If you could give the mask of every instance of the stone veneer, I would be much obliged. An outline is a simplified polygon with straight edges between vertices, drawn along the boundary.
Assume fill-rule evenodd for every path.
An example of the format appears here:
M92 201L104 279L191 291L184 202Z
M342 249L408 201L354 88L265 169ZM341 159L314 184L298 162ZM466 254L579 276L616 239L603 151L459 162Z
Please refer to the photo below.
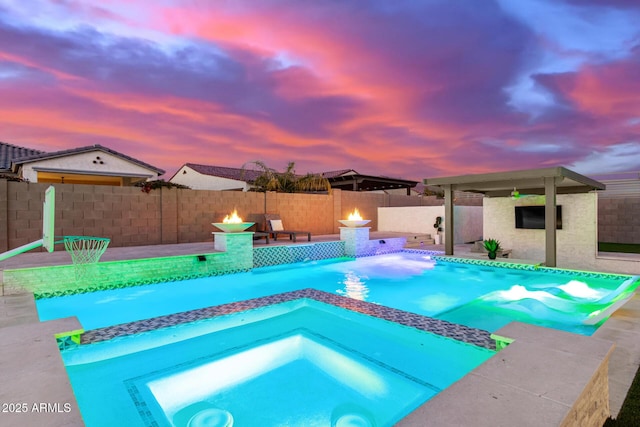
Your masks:
M231 233L216 233L214 249L220 252L157 258L149 258L104 262L82 265L67 265L8 270L3 271L3 292L8 295L26 291L35 293L36 298L43 298L109 289L114 289L147 284L182 280L248 271L253 268L323 259L377 255L402 251L406 238L394 238L375 240L369 240L369 229L349 228L343 241L336 242L322 242L285 246L276 246L253 248L251 232Z
M345 242L345 255L351 257L356 257L371 256L397 252L401 251L406 243L406 237L369 240L370 227L340 227L340 239Z
M609 352L601 362L594 374L583 390L579 397L578 397L560 426L561 427L584 427L589 426L598 427L602 426L610 415L609 396L608 371L609 361L611 354Z
M231 233L224 239L225 252L157 258L148 258L119 261L102 262L85 265L65 265L9 270L5 270L3 276L4 294L13 294L26 291L33 292L36 298L42 298L120 288L147 284L181 280L247 271L253 268L253 260L252 233Z

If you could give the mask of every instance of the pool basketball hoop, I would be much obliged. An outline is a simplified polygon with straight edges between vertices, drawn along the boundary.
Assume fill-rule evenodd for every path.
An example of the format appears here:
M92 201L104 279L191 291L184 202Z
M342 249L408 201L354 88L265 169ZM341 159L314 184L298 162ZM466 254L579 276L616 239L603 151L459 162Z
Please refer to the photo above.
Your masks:
M59 241L55 242L55 187L50 186L45 190L42 214L43 222L41 239L14 249L4 253L0 254L0 261L42 246L49 252L53 252L55 244L60 243L64 243L65 249L70 253L76 272L76 279L79 279L87 275L88 271L87 266L93 265L97 263L109 244L110 239L106 238L85 236L65 236Z
M64 236L63 241L66 250L71 256L75 270L76 280L80 280L91 274L92 266L96 264L102 255L107 249L110 239L97 237L83 236Z

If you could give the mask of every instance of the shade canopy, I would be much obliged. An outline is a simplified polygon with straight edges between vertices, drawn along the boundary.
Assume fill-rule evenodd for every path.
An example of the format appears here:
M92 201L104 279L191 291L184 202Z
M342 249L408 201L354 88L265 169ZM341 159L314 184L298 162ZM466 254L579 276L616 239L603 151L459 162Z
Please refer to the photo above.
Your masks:
M394 178L379 176L364 175L355 173L346 175L329 177L327 178L330 183L332 188L353 191L370 191L381 190L402 189L406 189L408 196L410 193L410 189L416 186L418 182L416 181Z
M453 191L459 191L481 193L488 197L508 197L515 191L521 194L536 194L545 195L545 265L552 267L556 266L556 194L567 194L584 193L596 190L603 190L607 187L602 183L582 175L563 167L546 168L470 175L423 179L425 185L441 187L444 191L445 197L445 254L454 255L453 232Z
M451 185L452 190L470 192L481 193L489 197L499 197L510 196L514 188L522 194L545 194L545 178L554 180L557 194L583 193L595 190L605 190L605 184L582 175L563 167L546 168L503 172L424 179L424 185L443 187L445 185Z

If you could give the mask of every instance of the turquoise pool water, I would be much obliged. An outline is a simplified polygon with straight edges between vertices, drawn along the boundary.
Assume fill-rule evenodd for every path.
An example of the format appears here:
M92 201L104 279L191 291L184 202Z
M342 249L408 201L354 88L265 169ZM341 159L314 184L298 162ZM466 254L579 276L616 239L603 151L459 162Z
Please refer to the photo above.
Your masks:
M231 419L236 426L329 426L333 425L374 426L390 426L493 355L493 351L312 300L302 299L126 337L64 350L62 355L84 419L88 426L143 425L175 426L222 425Z
M168 314L290 291L309 287L494 332L513 320L589 335L625 300L638 285L637 278L623 279L602 275L583 275L573 272L541 272L453 263L435 263L429 256L405 252L381 256L312 262L256 269L247 273L127 288L38 300L37 305L41 320L77 316L86 330Z

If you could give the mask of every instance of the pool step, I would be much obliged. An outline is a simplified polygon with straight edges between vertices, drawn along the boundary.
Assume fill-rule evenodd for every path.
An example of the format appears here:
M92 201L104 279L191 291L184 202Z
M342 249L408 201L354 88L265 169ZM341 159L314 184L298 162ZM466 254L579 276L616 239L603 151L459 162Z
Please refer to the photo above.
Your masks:
M424 245L431 245L435 244L435 241L431 235L432 234L418 234L412 235L407 237L406 243L404 247L407 248L418 248Z

